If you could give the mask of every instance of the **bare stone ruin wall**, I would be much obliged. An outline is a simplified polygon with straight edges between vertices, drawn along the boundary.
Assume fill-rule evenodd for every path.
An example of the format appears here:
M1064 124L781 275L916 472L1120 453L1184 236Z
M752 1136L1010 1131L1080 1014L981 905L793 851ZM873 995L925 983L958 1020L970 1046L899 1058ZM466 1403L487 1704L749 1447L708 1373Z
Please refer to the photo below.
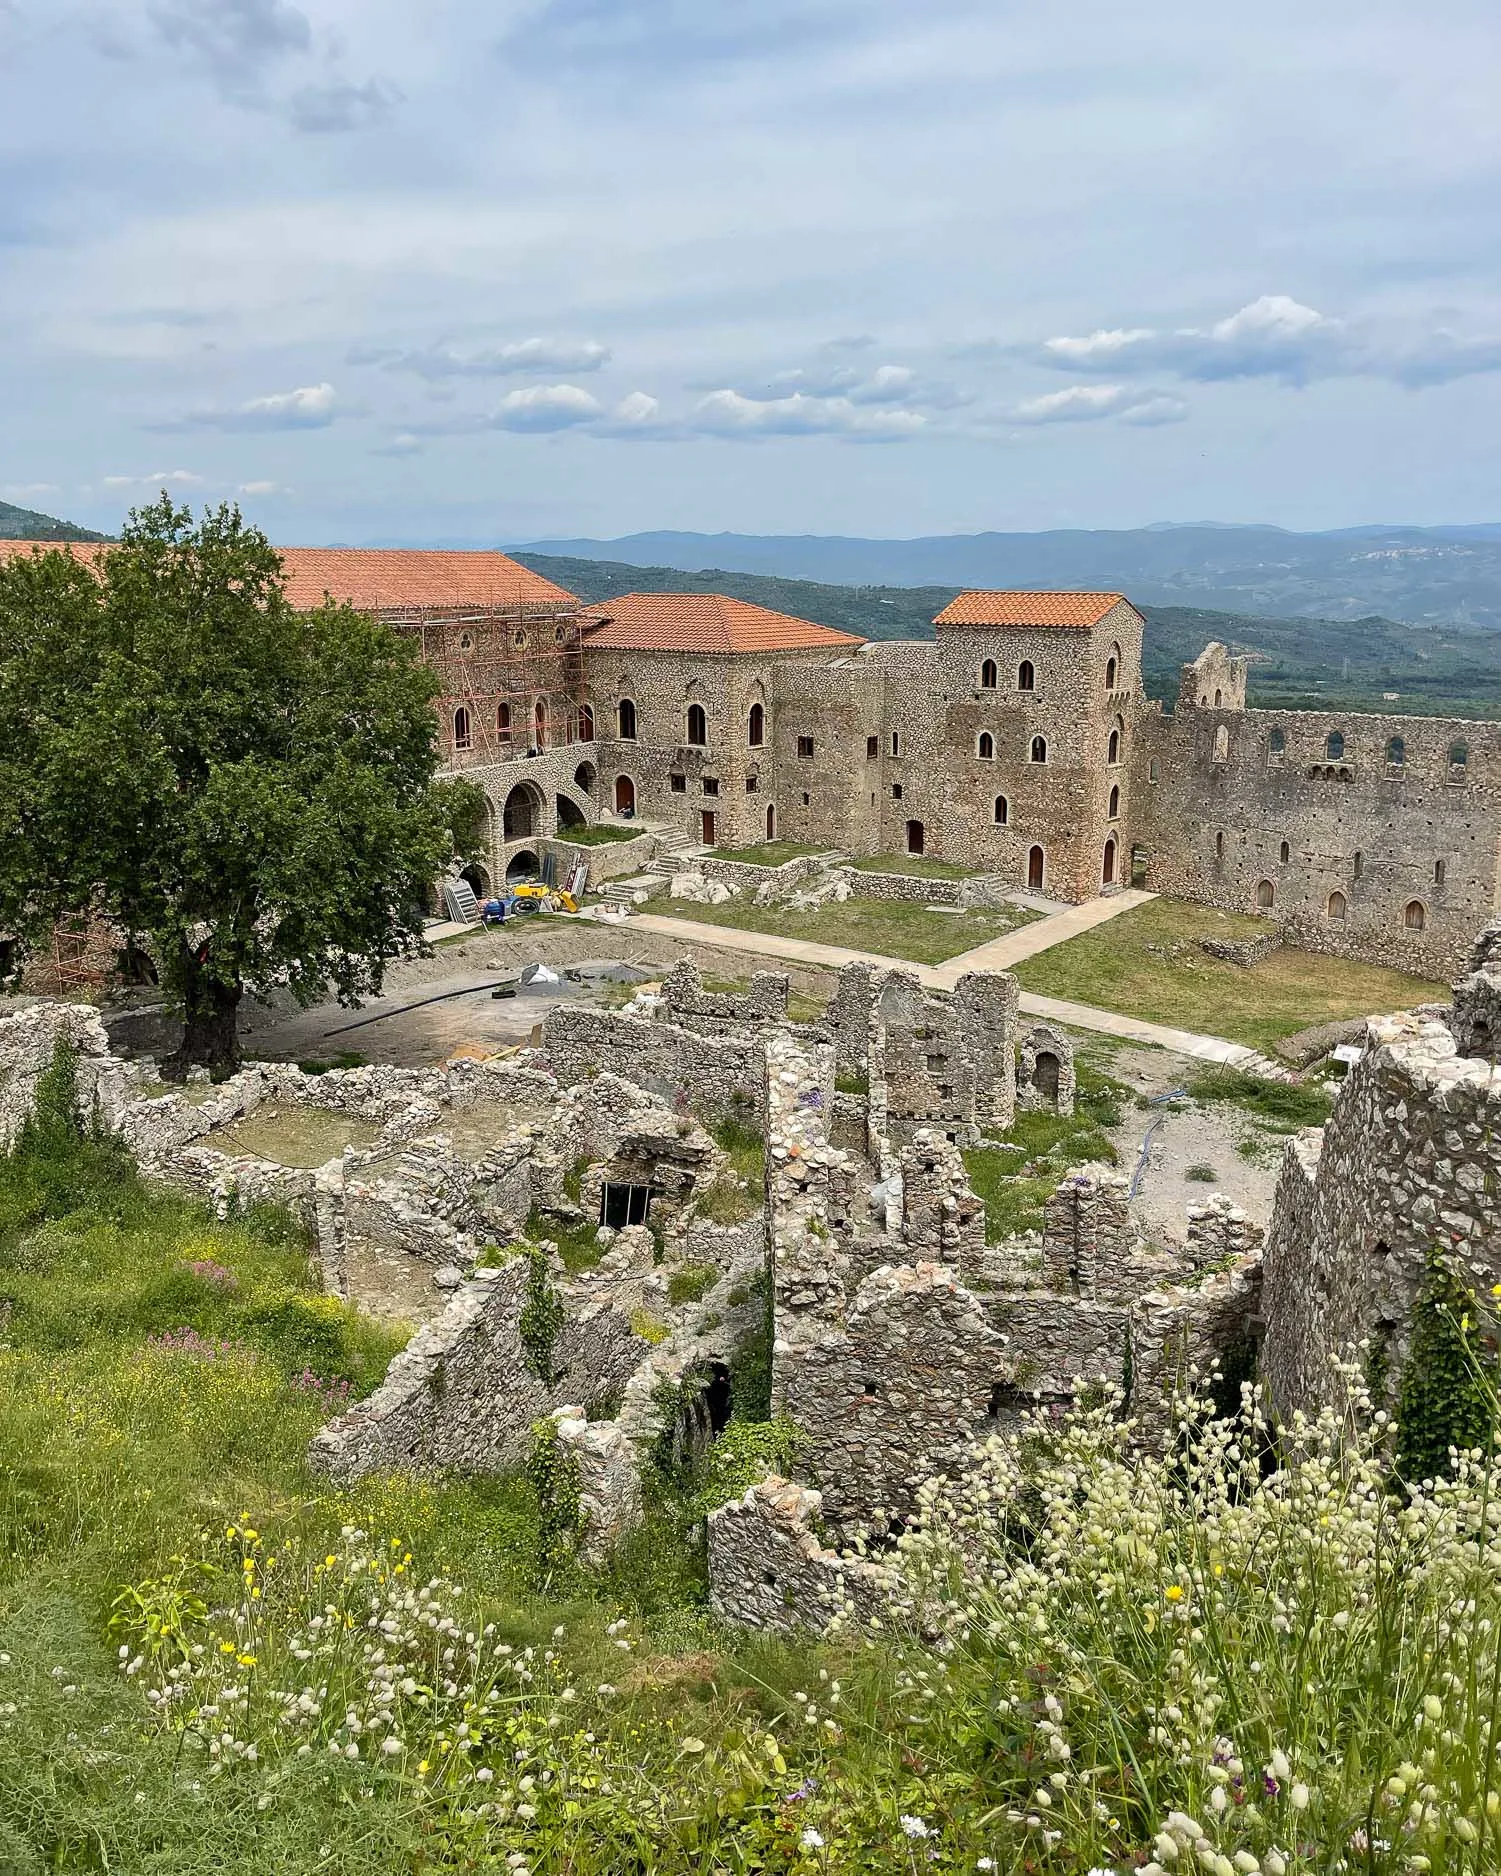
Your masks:
M1406 1357L1413 1309L1426 1286L1428 1257L1440 1251L1480 1295L1501 1279L1501 1074L1488 1058L1461 1055L1449 1027L1436 1016L1415 1013L1371 1020L1363 1059L1352 1066L1329 1123L1289 1141L1265 1252L1266 1333L1261 1368L1282 1411L1336 1399L1333 1363L1368 1335L1386 1350L1394 1388Z
M824 1629L835 1615L848 1611L856 1620L881 1608L884 1597L875 1568L860 1559L843 1557L820 1542L816 1530L823 1496L818 1491L772 1476L712 1513L707 1522L711 1609L721 1618L766 1631L790 1631L800 1628Z
M707 1117L719 1117L743 1111L764 1114L764 1078L761 1041L756 1035L702 1035L678 1025L564 1003L550 1010L543 1028L543 1054L550 1069L565 1086L600 1072L615 1073Z
M1150 850L1147 883L1153 890L1279 920L1286 942L1305 949L1364 959L1430 977L1453 976L1497 901L1501 814L1501 725L1461 719L1244 709L1242 671L1238 695L1222 647L1213 647L1194 665L1185 667L1183 693L1173 716L1142 715L1132 787L1142 810L1136 837ZM1422 905L1424 929L1408 929L1406 908ZM1334 893L1344 895L1344 918L1329 916ZM1329 756L1330 734L1344 738L1342 754ZM1460 744L1468 757L1461 767L1449 759ZM1401 762L1389 761L1395 738L1401 742ZM1280 755L1271 746L1274 731L1284 739Z
M383 1469L429 1472L449 1465L469 1471L503 1471L518 1465L529 1451L532 1423L556 1408L580 1399L597 1400L622 1389L649 1349L609 1301L592 1301L560 1285L566 1311L553 1354L559 1378L549 1387L530 1369L518 1329L528 1281L528 1261L519 1257L499 1269L477 1271L438 1319L421 1327L394 1361L377 1391L321 1430L309 1451L314 1466L341 1483Z
M688 959L679 960L663 983L661 995L670 1022L705 1035L732 1033L749 1025L763 1025L786 1021L791 981L784 973L758 971L752 976L748 992L706 991L700 969Z

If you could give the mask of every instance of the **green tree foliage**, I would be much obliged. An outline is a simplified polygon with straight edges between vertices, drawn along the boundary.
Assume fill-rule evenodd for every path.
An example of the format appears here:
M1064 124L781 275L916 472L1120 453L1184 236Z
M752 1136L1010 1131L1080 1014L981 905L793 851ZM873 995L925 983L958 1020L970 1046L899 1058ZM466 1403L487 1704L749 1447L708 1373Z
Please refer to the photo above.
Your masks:
M335 991L345 1003L379 991L385 964L418 935L428 882L474 837L483 803L471 784L435 781L434 679L404 637L343 605L300 614L287 603L275 549L230 506L193 516L164 497L134 515L96 573L61 553L23 556L0 568L0 928L32 944L60 917L87 912L150 938L168 992L185 1017L184 1042L166 1072L181 1076L195 1063L225 1073L237 1062L236 1019L242 995L285 983L303 1004Z
M1428 1283L1416 1309L1410 1348L1401 1383L1395 1468L1400 1478L1414 1483L1448 1476L1452 1470L1451 1449L1462 1451L1487 1447L1495 1420L1495 1356L1485 1345L1476 1298L1437 1252L1431 1259Z

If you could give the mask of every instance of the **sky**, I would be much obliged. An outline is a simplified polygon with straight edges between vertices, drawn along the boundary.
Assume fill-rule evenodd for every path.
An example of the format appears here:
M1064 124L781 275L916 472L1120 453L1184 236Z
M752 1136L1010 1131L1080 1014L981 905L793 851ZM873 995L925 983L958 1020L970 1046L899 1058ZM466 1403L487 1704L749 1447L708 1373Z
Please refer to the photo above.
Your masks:
M1501 24L1493 0L1257 0L1047 0L152 0L0 0L0 497L107 529L164 485L192 506L231 498L282 543L496 543L663 528L888 536L1206 520L1304 527L1501 520Z

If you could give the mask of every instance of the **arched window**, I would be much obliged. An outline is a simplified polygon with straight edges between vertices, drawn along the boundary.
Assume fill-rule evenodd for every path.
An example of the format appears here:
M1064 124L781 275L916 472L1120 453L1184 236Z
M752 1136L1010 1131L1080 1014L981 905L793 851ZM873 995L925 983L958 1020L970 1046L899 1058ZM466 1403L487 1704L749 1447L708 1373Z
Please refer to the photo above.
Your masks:
M1405 764L1405 739L1401 736L1392 736L1386 747L1386 764L1389 769L1401 769Z
M1274 757L1284 756L1286 745L1285 732L1280 728L1274 728L1269 731L1268 738L1268 755Z
M545 701L540 698L536 700L534 711L534 744L539 750L545 748L547 743L547 721Z
M1112 728L1109 734L1107 752L1107 765L1118 765L1120 758L1120 733L1118 729Z
M592 706L586 702L578 706L577 735L579 741L592 741L594 737L594 722Z
M1214 708L1220 708L1222 704L1222 689L1216 688L1214 695Z
M1326 760L1333 762L1343 761L1345 750L1345 740L1342 733L1336 730L1329 733L1326 740Z
M1034 763L1047 763L1047 746L1046 739L1040 735L1033 738L1030 745L1030 760Z
M696 702L688 706L686 722L686 739L689 746L700 747L707 746L707 722L704 707Z
M1215 730L1213 750L1213 758L1215 762L1223 762L1228 761L1229 753L1229 733L1226 725L1220 724Z
M1404 924L1407 931L1422 932L1426 924L1426 909L1421 901L1413 900L1406 905L1404 912Z
M1275 904L1275 888L1272 881L1264 879L1258 883L1256 890L1256 903L1259 910L1270 910Z
M993 815L994 824L998 826L1007 826L1009 822L1009 801L1003 794L994 798Z
M1017 676L1017 687L1020 692L1031 692L1035 690L1035 673L1033 663L1029 660L1024 660L1019 664Z
M1107 819L1114 820L1119 817L1120 805L1120 790L1118 785L1112 785L1108 800Z
M455 750L470 750L473 746L472 723L469 709L461 705L455 710L453 720L453 732Z
M978 736L976 753L978 758L984 760L994 760L994 740L991 732L983 732Z
M1290 858L1290 843L1285 839L1280 843L1279 852L1279 862L1285 864L1289 862Z
M768 840L776 838L776 810L774 804L768 804L765 817L765 833Z
M472 651L474 642L471 634L467 631L460 634L459 649L463 654Z
M1118 667L1117 657L1112 653L1107 661L1105 686L1108 694L1116 690Z
M1336 890L1329 895L1326 908L1326 913L1329 920L1335 922L1345 922L1347 911L1347 900L1343 892Z
M980 670L980 688L992 691L998 687L998 670L996 662L992 659L985 659L982 664Z
M503 702L497 705L496 722L497 734L502 745L508 745L511 737L511 712L509 704Z
M1436 886L1444 886L1446 877L1446 862L1442 859L1437 859L1434 864L1434 882Z
M635 740L637 735L637 724L636 707L632 699L622 698L618 705L618 734L622 740Z
M765 719L763 705L758 701L751 705L748 718L748 747L762 747L764 743L764 723Z

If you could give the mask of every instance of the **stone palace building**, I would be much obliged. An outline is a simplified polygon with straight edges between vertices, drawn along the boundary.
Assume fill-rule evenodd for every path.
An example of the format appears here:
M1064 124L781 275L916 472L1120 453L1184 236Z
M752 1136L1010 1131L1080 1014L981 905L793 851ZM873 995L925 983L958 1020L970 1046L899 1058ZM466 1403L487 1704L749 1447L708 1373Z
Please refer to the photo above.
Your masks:
M1458 969L1477 931L1501 905L1501 723L1247 708L1247 662L1213 643L1188 667L1171 712L1141 694L1142 617L1119 593L964 592L938 615L931 641L871 641L720 595L634 593L591 606L501 553L284 548L288 595L302 607L343 599L418 637L443 686L438 706L444 764L481 784L492 807L480 888L532 869L542 841L569 827L623 817L720 849L783 838L863 854L922 853L993 873L1012 887L1075 903L1130 883L1278 920L1294 943L1441 977Z

